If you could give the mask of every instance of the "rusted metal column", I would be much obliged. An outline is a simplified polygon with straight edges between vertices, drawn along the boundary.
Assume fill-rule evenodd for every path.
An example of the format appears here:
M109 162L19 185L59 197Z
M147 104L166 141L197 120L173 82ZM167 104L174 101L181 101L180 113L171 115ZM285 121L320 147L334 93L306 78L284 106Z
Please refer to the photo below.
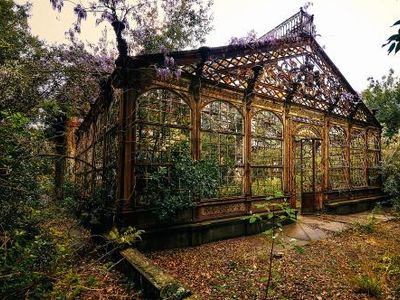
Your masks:
M352 125L349 121L347 128L346 129L346 138L347 136L346 144L346 162L347 166L346 173L347 179L346 177L348 187L351 189L352 187L351 179L350 178L351 162L350 158L351 150L351 135Z
M283 189L285 194L289 194L290 198L290 204L292 208L296 208L296 198L294 184L295 155L294 151L295 147L294 142L294 138L292 134L292 126L289 114L290 114L290 104L286 103L285 102L283 110L283 125L284 127L283 142Z
M329 147L330 143L329 136L330 122L330 118L327 116L325 116L324 121L324 126L322 132L322 166L323 170L322 179L322 196L321 203L319 203L319 205L318 209L322 209L323 203L326 198L326 194L325 194L329 189Z
M206 47L202 47L198 49L200 56L200 60L196 66L196 75L192 79L190 83L189 90L192 97L191 106L192 128L191 136L192 154L193 159L197 160L201 158L200 130L201 124L201 108L202 104L201 97L201 82L204 65L208 58L210 49Z
M123 148L120 165L121 167L121 200L122 204L121 208L123 211L130 209L131 200L135 184L134 171L134 159L135 139L136 141L134 126L136 111L136 101L139 94L139 91L135 89L126 89L122 96L121 114L122 118L121 130L122 129L121 139L122 137L121 146Z
M251 146L251 112L250 103L248 103L244 108L244 156L243 160L244 166L244 173L245 177L244 184L244 193L247 199L251 197L251 170L250 166Z
M243 101L245 105L243 109L244 117L244 155L243 159L244 169L244 193L248 204L247 207L247 211L250 212L251 208L251 165L250 167L251 159L251 121L252 115L251 110L252 104L254 97L254 90L256 83L263 71L263 66L257 65L252 68L252 76L248 79L246 88L244 94Z
M364 133L364 169L364 176L365 181L364 181L367 186L368 186L368 150L368 135L369 129L367 128Z

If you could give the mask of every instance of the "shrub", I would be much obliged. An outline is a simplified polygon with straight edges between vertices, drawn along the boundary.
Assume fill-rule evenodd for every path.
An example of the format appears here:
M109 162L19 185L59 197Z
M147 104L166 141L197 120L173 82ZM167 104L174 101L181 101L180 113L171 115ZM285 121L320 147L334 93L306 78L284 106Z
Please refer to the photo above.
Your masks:
M397 136L389 142L383 143L387 145L383 150L382 172L383 178L383 182L384 190L390 197L394 208L397 213L400 213L400 146L397 140L399 137Z
M76 188L75 184L67 180L64 185L64 194L63 207L67 209L67 211L77 218L82 225L96 233L103 233L108 231L112 227L116 210L116 205L115 198L108 194L105 189L101 188L95 190L91 196L87 197L81 197L82 193Z
M219 169L218 164L211 160L194 160L190 157L187 144L182 144L172 151L170 167L161 167L151 174L150 178L151 182L148 192L151 196L152 201L151 206L155 208L155 212L160 220L169 220L176 216L177 212L196 206L196 200L203 198L211 198L216 196L218 191Z

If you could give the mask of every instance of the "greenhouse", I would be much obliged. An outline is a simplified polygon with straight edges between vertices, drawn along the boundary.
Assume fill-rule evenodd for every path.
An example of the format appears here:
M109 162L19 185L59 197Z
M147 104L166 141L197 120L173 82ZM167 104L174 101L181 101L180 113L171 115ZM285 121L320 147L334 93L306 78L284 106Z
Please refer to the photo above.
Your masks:
M257 205L267 200L274 202L287 202L302 213L329 210L344 212L350 205L358 211L383 198L379 168L381 126L315 39L313 17L301 10L256 41L249 43L238 42L227 46L129 57L127 61L117 66L112 77L104 84L102 93L78 130L76 178L88 198L102 190L109 199L118 203L118 216L123 224L133 225L157 236L163 247L193 245L218 239L248 234L255 232L242 217L257 211L264 211ZM175 161L184 152L195 161L213 161L218 169L218 185L212 196L202 197L183 190L197 204L178 212L173 219L159 221L152 205L159 200L155 173L164 170L166 181L180 182L179 174L172 170Z

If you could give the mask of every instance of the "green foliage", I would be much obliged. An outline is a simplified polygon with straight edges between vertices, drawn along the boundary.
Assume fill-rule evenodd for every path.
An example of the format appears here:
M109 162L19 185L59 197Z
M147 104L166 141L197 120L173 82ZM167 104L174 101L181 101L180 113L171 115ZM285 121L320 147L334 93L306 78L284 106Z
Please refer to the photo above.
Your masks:
M115 227L113 227L107 235L106 234L107 239L118 245L133 245L136 241L141 240L141 235L145 232L142 230L137 230L136 228L129 226L127 229L121 232Z
M101 188L95 189L91 196L87 197L82 197L80 192L73 183L66 181L64 185L64 195L63 206L74 216L79 220L81 224L97 233L103 233L110 229L113 223L117 208L115 199L112 194L108 193L107 190Z
M152 207L155 207L157 216L161 220L169 220L174 217L176 213L195 206L198 199L215 197L217 192L219 173L219 168L216 162L208 160L201 160L197 161L192 159L189 154L189 147L187 142L175 147L171 153L171 165L168 167L161 167L151 175L151 184L148 191L153 199Z
M372 110L377 110L376 117L380 123L384 126L384 134L391 139L400 130L400 82L398 77L394 76L394 71L389 69L389 73L387 76L383 76L381 80L376 80L373 78L369 78L369 87L362 92L362 96L367 106Z
M356 229L361 232L369 234L374 232L378 221L375 215L382 212L382 207L380 203L377 203L373 210L371 212L368 216L368 218L366 222L355 222Z
M46 143L43 143L43 131L30 128L30 120L21 113L0 113L0 154L0 167L9 175L0 176L0 223L3 231L11 231L22 224L28 224L32 216L32 211L40 206L41 202L40 197L41 181L45 175L50 173L51 169L49 163L35 155L39 150L46 147Z
M380 297L382 293L382 290L380 282L376 279L368 275L362 275L356 278L356 286L357 292L364 293L368 294L369 296Z
M400 255L390 256L385 256L387 255L383 256L379 265L378 268L379 269L383 270L386 275L390 277L394 277L399 279L400 281Z
M383 182L384 192L388 194L393 205L395 212L400 213L400 145L398 140L399 136L397 134L386 147L383 149L382 154L383 154L382 169Z
M29 27L27 21L30 5L27 4L23 5L17 5L11 0L2 0L0 3L0 66L6 60L14 59L18 58L20 54L27 51L31 45L37 42L29 33Z
M377 221L374 215L370 215L368 218L367 222L357 222L355 223L356 229L360 232L369 234L374 232L376 227Z
M41 298L46 295L50 291L52 286L49 274L55 267L54 263L56 254L55 246L46 234L38 231L27 232L21 229L17 229L10 233L8 247L3 247L3 254L0 259L2 283L0 286L0 295L16 298L23 298L27 295L31 298Z
M377 267L377 269L383 271L383 273L386 278L386 280L392 283L394 287L394 289L397 295L400 296L400 255L384 255L381 260Z
M388 50L387 48L388 54L389 54L393 52L393 50L395 55L400 49L400 28L398 32L398 33L392 35L388 38L386 43L381 46L384 47L388 46ZM400 20L397 20L391 27L400 25Z

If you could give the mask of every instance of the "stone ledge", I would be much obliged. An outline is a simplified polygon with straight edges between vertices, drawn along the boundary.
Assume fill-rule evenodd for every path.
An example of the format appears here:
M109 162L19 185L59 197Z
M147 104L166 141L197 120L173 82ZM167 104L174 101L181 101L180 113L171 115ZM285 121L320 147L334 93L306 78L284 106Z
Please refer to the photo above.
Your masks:
M358 199L353 199L341 201L334 201L328 202L324 204L325 206L334 208L342 205L347 205L358 204L364 202L375 202L385 200L385 196L379 195L377 196L360 198Z
M125 269L133 279L136 285L143 290L145 299L161 299L166 300L197 299L199 298L193 297L187 298L192 295L189 290L183 287L181 283L180 283L170 275L165 272L158 267L136 249L129 248L120 252L121 256L126 260Z

